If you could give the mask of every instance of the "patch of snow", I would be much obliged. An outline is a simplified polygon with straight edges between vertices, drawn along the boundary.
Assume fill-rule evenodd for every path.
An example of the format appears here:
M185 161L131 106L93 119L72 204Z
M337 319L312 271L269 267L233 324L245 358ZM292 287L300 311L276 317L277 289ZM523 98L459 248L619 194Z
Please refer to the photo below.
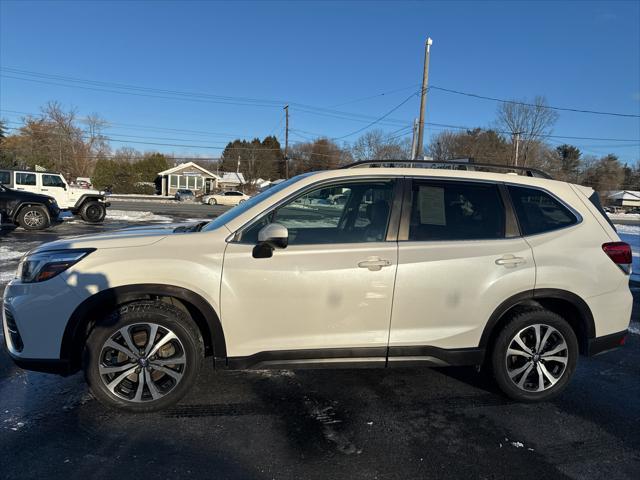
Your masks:
M0 246L0 260L6 261L11 260L15 260L20 258L27 252L21 251L17 251L9 247L5 246Z
M129 211L108 209L107 212L106 220L124 221L131 222L158 222L169 223L174 221L171 217L153 214L152 212L142 211Z
M640 226L636 225L622 225L616 224L616 229L621 240L629 244L632 250L632 270L631 279L640 282Z
M628 331L633 334L640 335L640 323L635 323L635 322L630 324Z
M523 448L524 446L524 444L520 442L510 442L512 446L516 447L517 448Z
M0 272L0 285L3 285L9 283L15 276L15 271L2 271L4 272Z
M616 228L619 234L620 233L631 234L640 235L640 225L630 225L618 224L617 223Z
M608 213L608 217L612 219L612 220L619 219L626 219L630 220L635 219L639 219L640 221L640 214L636 214L614 213Z

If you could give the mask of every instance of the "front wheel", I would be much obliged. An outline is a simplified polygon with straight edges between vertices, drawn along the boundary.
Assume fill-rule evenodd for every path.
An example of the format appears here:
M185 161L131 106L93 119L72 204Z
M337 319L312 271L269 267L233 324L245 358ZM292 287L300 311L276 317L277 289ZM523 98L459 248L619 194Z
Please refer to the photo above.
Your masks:
M217 202L215 198L211 198L210 200L209 198L208 204L213 206L217 204Z
M20 226L26 230L40 230L48 228L50 225L50 220L49 216L44 208L40 206L35 205L33 206L27 206L21 209L17 217L17 221Z
M516 314L499 334L494 345L491 358L494 376L501 390L508 396L515 400L529 402L546 401L560 394L566 387L576 368L578 353L578 341L572 328L563 318L553 312L542 309L537 309Z
M106 209L104 205L100 202L96 201L89 201L84 204L81 208L80 213L81 218L85 221L91 223L101 223L104 219L106 215Z
M93 394L106 405L134 412L148 412L163 409L175 403L187 393L195 383L204 355L204 344L197 326L183 311L171 305L157 301L139 301L122 306L110 316L97 324L90 334L85 347L83 362L85 377Z

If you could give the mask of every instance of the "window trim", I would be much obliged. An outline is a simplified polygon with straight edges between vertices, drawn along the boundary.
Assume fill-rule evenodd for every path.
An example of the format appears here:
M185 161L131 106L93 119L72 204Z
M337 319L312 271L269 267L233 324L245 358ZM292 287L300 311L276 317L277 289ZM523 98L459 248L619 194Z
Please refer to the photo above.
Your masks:
M371 181L395 181L394 189L392 195L391 209L387 226L386 238L382 242L396 242L398 237L398 230L400 223L400 210L402 207L402 192L405 182L405 176L401 175L364 175L360 176L355 176L337 177L318 181L310 184L290 194L276 202L255 216L236 230L235 232L228 237L227 242L232 243L248 245L253 245L253 243L240 240L240 236L242 232L250 228L265 216L270 214L285 204L307 194L312 191L327 185L350 182L357 183ZM306 247L320 247L328 245L343 245L338 243L320 243L316 244L309 244L299 245ZM376 242L361 242L348 244L351 245L365 244Z
M524 234L520 226L520 220L515 212L515 207L513 204L513 200L510 193L507 188L506 188L510 201L513 206L515 215L517 220L521 238L528 238L551 233L578 226L583 222L583 217L577 210L554 193L543 187L521 184L510 182L504 182L505 188L510 186L537 190L546 194L551 197L563 206L573 215L577 222L562 227L533 234L527 235Z
M399 230L398 241L405 243L425 243L448 242L467 242L490 241L501 241L521 237L520 230L514 231L513 218L509 219L510 215L515 216L515 211L510 211L510 203L505 201L504 194L501 187L504 182L499 182L471 179L459 178L419 176L414 176L410 177L406 177L406 184L403 198L402 217ZM451 240L432 239L422 240L409 240L409 233L411 217L413 183L417 181L443 183L449 183L478 184L496 187L498 190L498 194L503 207L505 232L504 237L496 238L461 239Z

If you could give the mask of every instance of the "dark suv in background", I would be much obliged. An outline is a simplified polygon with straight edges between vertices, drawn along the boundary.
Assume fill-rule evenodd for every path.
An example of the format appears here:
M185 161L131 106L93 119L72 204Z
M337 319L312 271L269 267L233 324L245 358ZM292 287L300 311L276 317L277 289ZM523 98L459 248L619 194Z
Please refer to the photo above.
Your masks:
M60 208L54 198L44 195L14 190L0 185L0 228L5 226L12 227L18 225L27 230L39 230L48 228L50 225L59 221Z

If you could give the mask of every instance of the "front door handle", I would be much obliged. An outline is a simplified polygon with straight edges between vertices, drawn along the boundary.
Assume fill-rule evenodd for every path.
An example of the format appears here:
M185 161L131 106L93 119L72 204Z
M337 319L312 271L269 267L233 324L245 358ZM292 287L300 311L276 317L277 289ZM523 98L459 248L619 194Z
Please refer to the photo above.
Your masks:
M521 264L526 263L526 259L521 257L517 257L510 254L508 254L494 261L497 265L501 265L507 268L513 268Z
M390 266L391 262L388 260L377 257L372 257L365 260L358 262L358 267L362 268L366 268L372 271L380 271L383 267Z

